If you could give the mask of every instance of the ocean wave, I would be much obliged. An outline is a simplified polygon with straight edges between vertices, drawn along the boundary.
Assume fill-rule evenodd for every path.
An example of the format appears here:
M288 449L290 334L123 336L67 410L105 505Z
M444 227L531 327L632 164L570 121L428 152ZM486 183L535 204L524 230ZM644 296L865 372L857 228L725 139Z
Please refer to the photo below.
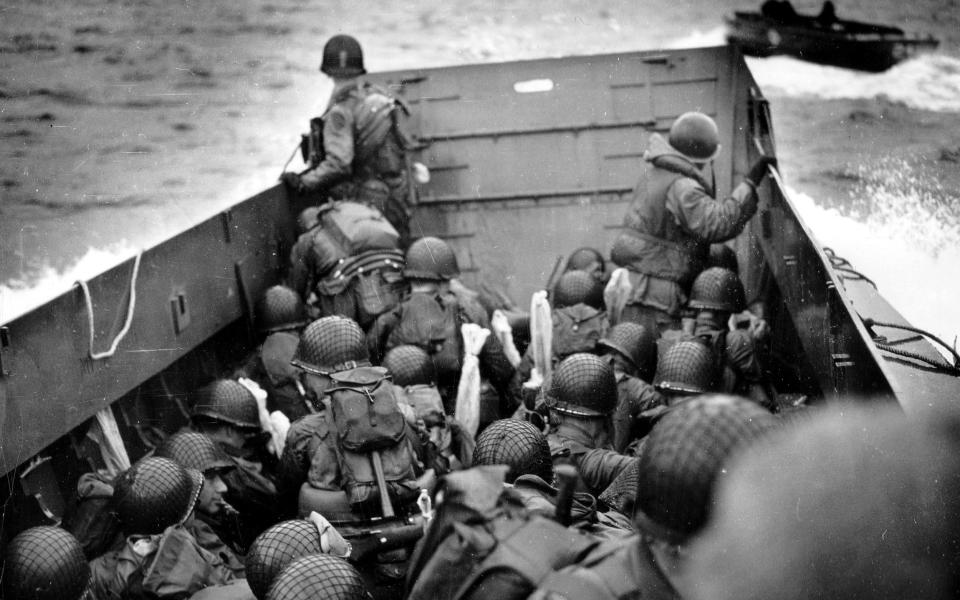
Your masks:
M67 291L79 280L88 280L117 265L135 255L138 250L123 240L104 248L88 248L87 252L73 264L63 269L57 269L47 264L29 276L0 283L0 324L10 321L46 303Z
M934 53L917 56L881 73L870 73L814 64L783 56L764 58L747 58L748 64L758 83L768 95L807 96L824 99L885 98L891 101L900 102L912 108L942 112L960 112L960 59L947 55Z
M793 190L787 190L794 204L820 244L834 249L838 255L847 259L858 270L875 282L881 294L913 325L930 331L948 343L954 343L960 333L960 311L955 310L960 294L960 279L944 276L955 271L960 261L960 246L955 244L960 227L941 227L928 231L905 231L894 215L882 209L866 216L849 216L835 209L823 207L809 195ZM929 204L909 195L899 195L899 200L918 221L934 222L938 218ZM898 194L892 186L884 192L892 198Z

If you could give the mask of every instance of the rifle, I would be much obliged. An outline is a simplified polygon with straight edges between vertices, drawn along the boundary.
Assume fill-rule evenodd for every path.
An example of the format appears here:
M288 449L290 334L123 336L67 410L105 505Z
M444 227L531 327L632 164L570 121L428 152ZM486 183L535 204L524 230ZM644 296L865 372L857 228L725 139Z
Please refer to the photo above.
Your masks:
M355 562L377 553L412 546L424 535L424 518L420 515L416 515L405 518L375 519L368 524L358 526L354 523L346 524L335 524L339 533L351 544L350 560Z

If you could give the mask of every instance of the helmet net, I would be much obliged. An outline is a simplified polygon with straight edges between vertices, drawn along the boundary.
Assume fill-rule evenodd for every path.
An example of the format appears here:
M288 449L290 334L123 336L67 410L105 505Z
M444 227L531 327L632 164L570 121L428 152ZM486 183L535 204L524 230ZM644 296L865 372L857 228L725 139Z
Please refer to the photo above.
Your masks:
M306 520L289 520L273 525L258 536L250 546L245 559L246 575L248 583L255 596L261 600L267 597L267 593L276 578L285 567L298 558L322 552L321 545L316 525Z
M26 529L11 540L5 551L5 570L3 579L5 598L29 600L78 600L85 590L90 576L90 570L81 546L74 536L60 527L43 526Z
M659 389L670 392L690 394L701 394L713 390L715 378L715 366L712 351L701 341L685 340L676 343L665 352L660 354L654 384Z
M393 382L401 386L416 385L420 384L428 385L436 382L436 375L432 359L421 347L410 345L403 345L391 349L384 358L382 365L390 372Z
M692 284L690 299L688 303L689 308L719 310L729 312L738 312L744 309L745 303L745 295L742 283L735 272L719 267L712 267L700 273Z
M303 331L296 352L296 359L315 368L325 371L330 371L350 361L363 361L368 359L367 348L363 331L355 321L341 316L328 316L313 322Z
M599 357L588 353L576 353L563 360L554 371L551 386L550 397L554 403L551 408L560 412L581 416L601 416L609 414L615 407L617 402L617 389L615 376L611 365Z
M553 299L555 309L582 303L599 309L603 307L603 294L604 288L602 282L588 272L574 270L563 274L555 287Z
M194 469L201 472L234 466L226 455L210 438L203 434L191 432L183 432L175 434L164 440L156 450L154 456L170 459L182 466Z
M334 600L360 600L371 598L360 575L354 567L342 559L325 554L316 554L297 559L284 569L274 582L267 596L268 600L313 600L319 598Z
M195 416L201 416L220 421L242 428L259 429L259 411L256 400L250 391L237 381L226 379L218 379L200 390L198 401L194 406L191 414Z
M506 479L507 483L511 483L521 475L535 475L549 482L553 480L553 470L550 450L546 437L531 423L517 419L504 419L491 423L477 438L473 458L474 465L493 465L500 464L510 466Z

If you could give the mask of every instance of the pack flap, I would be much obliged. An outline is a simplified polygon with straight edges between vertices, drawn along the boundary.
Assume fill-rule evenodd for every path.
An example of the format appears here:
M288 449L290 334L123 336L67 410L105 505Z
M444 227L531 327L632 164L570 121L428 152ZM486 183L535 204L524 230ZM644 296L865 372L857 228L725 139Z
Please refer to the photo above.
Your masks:
M386 368L377 366L363 366L348 370L330 374L329 377L337 384L348 386L368 386L375 384L384 379L388 378L388 372Z

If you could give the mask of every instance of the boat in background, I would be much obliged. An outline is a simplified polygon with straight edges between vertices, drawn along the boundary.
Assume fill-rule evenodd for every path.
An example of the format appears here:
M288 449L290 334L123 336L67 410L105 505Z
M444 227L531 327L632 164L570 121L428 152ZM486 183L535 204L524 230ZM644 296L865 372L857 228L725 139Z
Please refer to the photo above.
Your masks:
M739 47L744 54L761 57L787 55L811 62L871 72L882 72L902 61L920 53L934 51L940 42L932 36L918 36L908 34L898 27L841 19L826 15L812 16L796 14L791 11L786 15L770 15L763 12L735 12L733 16L725 17L727 42Z

